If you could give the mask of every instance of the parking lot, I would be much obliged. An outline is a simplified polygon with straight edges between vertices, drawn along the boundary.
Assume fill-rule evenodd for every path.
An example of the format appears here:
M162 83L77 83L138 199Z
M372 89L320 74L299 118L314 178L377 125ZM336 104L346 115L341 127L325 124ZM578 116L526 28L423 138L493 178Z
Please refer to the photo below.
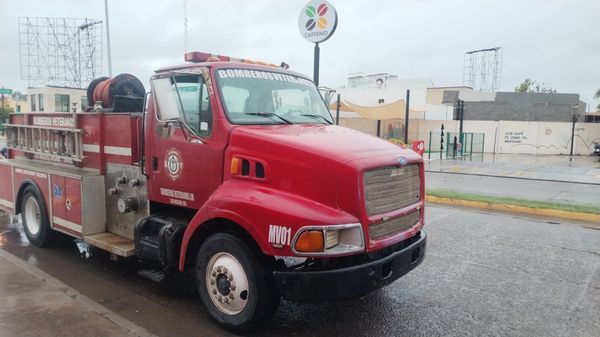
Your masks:
M600 335L600 251L600 231L579 225L454 208L431 206L427 209L428 252L425 263L387 288L360 299L325 304L303 304L282 302L274 320L259 335L330 336L434 336L443 335L466 336L596 336ZM11 225L0 230L0 247L34 265L109 309L159 336L191 335L200 336L227 335L211 322L193 291L193 285L186 280L175 280L161 288L137 276L139 266L135 260L113 262L107 255L99 253L90 259L82 259L69 239L58 246L47 250L30 247L18 226Z

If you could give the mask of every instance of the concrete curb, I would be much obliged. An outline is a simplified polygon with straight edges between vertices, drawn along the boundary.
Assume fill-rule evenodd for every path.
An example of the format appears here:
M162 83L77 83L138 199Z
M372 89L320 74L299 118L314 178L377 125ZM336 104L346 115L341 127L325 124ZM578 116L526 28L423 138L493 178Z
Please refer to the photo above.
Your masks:
M43 271L31 265L12 254L0 249L0 257L8 261L46 283L67 295L77 302L81 304L105 318L111 321L118 326L128 331L137 336L144 337L158 337L143 328L110 310L96 302Z
M532 215L583 221L598 224L600 224L600 214L594 214L568 211L542 208L533 208L515 205L505 204L500 204L485 202L449 198L426 195L426 201L428 202L476 208L525 214Z
M430 170L425 170L426 173L452 174L455 175L464 175L485 177L498 178L511 179L526 180L537 181L550 182L571 184L594 185L600 185L600 183L594 182L579 181L559 180L539 178L535 178L514 176L499 175L489 174L476 173L458 172L440 171Z

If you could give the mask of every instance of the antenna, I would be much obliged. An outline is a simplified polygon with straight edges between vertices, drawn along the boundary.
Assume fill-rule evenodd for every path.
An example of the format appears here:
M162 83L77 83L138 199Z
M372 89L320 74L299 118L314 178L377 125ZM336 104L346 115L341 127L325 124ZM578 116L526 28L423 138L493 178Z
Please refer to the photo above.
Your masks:
M28 87L37 86L54 85L78 88L86 86L88 82L97 77L102 72L102 21L86 18L20 17L19 22L19 45L21 78L28 81Z
M502 47L491 48L471 51L466 52L464 56L463 69L463 85L471 87L475 90L493 92L499 89L500 85L501 70L502 64Z
M188 51L188 27L187 8L187 0L183 0L184 20L184 52L187 53Z

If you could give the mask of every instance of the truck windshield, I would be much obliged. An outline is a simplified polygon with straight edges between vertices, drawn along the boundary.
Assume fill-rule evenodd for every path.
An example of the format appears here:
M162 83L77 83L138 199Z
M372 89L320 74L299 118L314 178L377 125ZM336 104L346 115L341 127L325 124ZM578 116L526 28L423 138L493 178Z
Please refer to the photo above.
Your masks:
M313 83L305 78L281 73L261 70L241 69L217 69L218 83L225 111L230 121L237 124L333 124L331 114Z

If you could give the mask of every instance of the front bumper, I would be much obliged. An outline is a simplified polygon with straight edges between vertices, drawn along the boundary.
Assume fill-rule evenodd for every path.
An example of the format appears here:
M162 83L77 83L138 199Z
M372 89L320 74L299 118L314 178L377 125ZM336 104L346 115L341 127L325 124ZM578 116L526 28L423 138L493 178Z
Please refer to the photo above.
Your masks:
M426 245L426 232L421 231L418 238L409 245L382 258L355 266L331 270L307 271L274 271L274 277L279 291L283 298L291 301L306 302L315 302L337 300L360 297L393 282L413 269L424 260Z

